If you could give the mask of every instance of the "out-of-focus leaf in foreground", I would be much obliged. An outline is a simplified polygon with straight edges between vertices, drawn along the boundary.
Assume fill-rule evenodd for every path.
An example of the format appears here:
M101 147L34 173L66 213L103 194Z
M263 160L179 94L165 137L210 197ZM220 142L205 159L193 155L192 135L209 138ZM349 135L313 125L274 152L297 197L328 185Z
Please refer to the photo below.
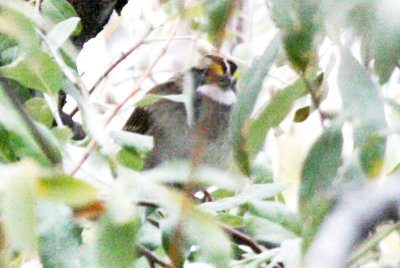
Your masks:
M322 221L332 200L328 197L335 191L334 184L337 172L342 160L341 156L342 152L343 140L341 128L336 126L325 130L315 143L309 152L304 164L302 172L299 200L301 217L303 222L303 237L304 241L303 248L307 249L313 238L319 223Z
M41 202L38 207L38 214L39 218L38 223L38 231L40 246L40 254L43 267L56 267L71 268L80 267L80 253L79 248L81 241L79 226L73 220L71 209L61 204L53 204Z
M69 176L65 175L57 175L53 176L45 177L40 178L37 185L37 189L39 196L48 200L59 202L69 205L73 207L83 207L95 202L97 199L97 190L92 186L84 182Z
M20 251L28 256L33 257L38 251L36 209L37 198L35 188L35 182L41 172L37 165L30 161L25 160L8 166L1 166L0 178L5 185L5 189L2 198L2 220L4 224L6 238L15 250Z
M31 88L50 94L56 93L61 89L63 76L59 66L56 63L47 53L40 51L35 51L21 56L14 62L12 64L0 67L0 76L12 79L17 81L26 87Z
M270 43L262 56L255 61L249 69L241 82L244 86L239 94L238 101L234 109L232 117L232 132L234 156L237 163L243 173L249 176L250 170L249 149L247 146L247 138L249 134L249 129L250 125L249 120L250 115L253 110L258 94L262 88L263 82L279 50L280 44L279 36L276 36Z

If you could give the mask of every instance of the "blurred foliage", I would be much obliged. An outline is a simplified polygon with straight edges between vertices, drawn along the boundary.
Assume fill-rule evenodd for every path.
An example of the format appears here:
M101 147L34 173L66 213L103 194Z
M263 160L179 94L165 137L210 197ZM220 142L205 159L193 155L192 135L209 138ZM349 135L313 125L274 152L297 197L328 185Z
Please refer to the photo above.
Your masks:
M234 43L232 37L243 37L243 18L251 18L239 8L252 0L159 1L156 6L165 10L167 23L157 27L168 29L168 23L178 16L190 29L194 36L216 51L220 49L240 65L238 101L233 111L231 132L233 156L232 167L226 171L199 165L196 169L188 162L165 163L151 170L142 171L144 160L153 147L152 137L117 130L109 131L104 124L104 108L89 100L76 69L76 52L70 40L79 46L99 32L110 16L114 6L120 11L126 1L87 1L43 0L38 10L33 1L16 0L12 1L0 0L0 168L1 224L0 267L10 267L37 258L46 267L189 267L193 263L206 263L216 267L269 267L281 262L287 267L294 267L301 261L295 252L306 253L324 219L343 190L364 184L368 178L378 179L385 176L385 166L390 137L397 134L396 121L385 114L385 109L399 109L399 101L388 87L396 79L400 50L400 5L387 0L355 0L351 1L313 0L255 1L269 11L262 13L267 26L255 27L254 31L261 36L267 33L268 38L257 38L264 52L255 57L238 53L250 48L249 41ZM280 158L273 151L273 139L291 132L286 126L304 126L316 118L322 130L308 129L310 136L319 136L307 150L301 169L298 212L289 207L282 193L289 184L275 181ZM79 105L82 126L88 137L81 141L73 140L74 128L64 120L67 115L60 105L60 91L64 92ZM385 231L371 237L353 256L351 261L360 264L367 262L367 256L389 232ZM324 100L329 99L328 85L333 74L336 80L342 106L332 113L323 109ZM165 98L179 100L179 96L162 96L149 95L136 101L136 106L145 107ZM293 71L293 79L278 77L283 82L279 87L270 82L275 78L270 74L281 68ZM175 188L173 184L188 185L195 190L208 189L208 193L199 191L193 200ZM84 164L72 173L94 138L97 143ZM324 55L327 49L334 49L328 64ZM275 145L282 151L284 142ZM95 23L94 27L88 29L88 23ZM224 45L233 49L227 52Z

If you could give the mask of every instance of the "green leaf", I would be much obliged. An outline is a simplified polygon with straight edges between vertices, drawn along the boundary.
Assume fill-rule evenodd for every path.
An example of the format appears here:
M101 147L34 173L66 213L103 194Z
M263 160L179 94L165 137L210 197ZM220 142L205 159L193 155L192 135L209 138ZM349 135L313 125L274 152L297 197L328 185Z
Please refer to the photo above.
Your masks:
M8 132L1 124L0 127L0 153L1 157L4 162L14 162L18 160L19 160L19 158L16 154L14 150L12 142L10 141L10 137Z
M230 226L234 228L238 228L243 226L243 218L240 216L233 215L228 213L221 213L217 215L217 219L222 223Z
M68 39L77 27L79 25L80 19L81 18L76 17L72 17L68 19L67 19L56 24L48 34L47 37L53 49L56 50L62 46Z
M86 206L96 201L98 193L96 189L92 186L82 181L76 179L72 177L65 175L55 175L50 177L43 177L38 181L37 186L37 190L40 197L57 202L61 202L74 207L79 207Z
M108 268L113 267L117 268L132 267L133 262L137 259L137 256L135 248L135 240L138 230L138 220L133 220L119 224L112 221L110 215L106 214L102 219L98 231L96 245L97 267L102 268Z
M253 200L261 200L271 198L275 196L284 190L287 184L279 183L274 183L272 184L268 184L252 185L247 188L241 193L236 196L220 199L216 201L204 203L198 206L201 208L211 214L216 214L217 212L237 207Z
M382 170L384 162L386 143L386 137L376 135L367 136L361 146L360 158L361 166L368 178L373 178L379 176Z
M55 23L59 23L60 22L68 19L72 17L78 17L78 15L72 5L66 0L43 0L41 4L41 11L51 20Z
M345 114L360 122L360 128L366 132L365 134L360 133L360 135L365 135L371 132L372 129L381 131L382 129L386 129L386 122L384 112L383 104L376 87L368 75L366 71L356 60L347 49L343 48L340 51L341 55L341 59L338 72L338 87L339 87L343 102L343 106Z
M189 252L190 246L197 245L197 249L193 257L195 261L212 264L216 267L228 267L231 251L229 240L219 226L219 224L211 217L195 207L189 204L183 204L184 207L179 218L171 218L161 221L161 226L163 237L163 246L176 267L182 267L185 257Z
M225 34L225 28L227 24L232 13L233 13L235 1L231 0L220 0L218 1L208 0L204 2L204 6L207 16L207 24L206 29L210 40L212 44L219 48L224 38Z
M17 81L26 87L31 88L50 94L55 94L61 89L63 78L62 72L59 67L51 57L47 53L40 51L35 51L21 56L13 63L9 65L0 67L0 75Z
M136 150L132 149L121 149L117 154L117 159L120 164L131 169L140 171L143 167L143 161L140 155Z
M123 147L132 148L133 148L140 152L147 152L151 151L154 145L153 138L154 137L148 136L126 131L111 131L110 134L111 138L119 145Z
M282 90L278 91L271 99L266 106L261 112L259 116L255 120L251 122L247 142L251 158L254 158L255 156L263 146L265 138L267 134L270 129L279 125L286 117L291 110L294 104L294 102L307 93L306 86L301 78L291 85Z
M0 113L7 114L7 116L0 116L0 123L8 132L10 145L11 144L16 155L21 158L28 156L38 161L42 164L48 166L58 163L61 159L61 154L57 142L48 129L38 123L29 120L24 111L15 103L13 103L6 92L5 86L11 91L10 84L5 81L0 79L2 83L0 85ZM19 102L16 98L14 101Z
M74 222L71 209L63 205L59 204L39 203L38 210L39 221L38 224L38 231L40 246L40 254L43 267L55 267L70 268L81 267L80 262L80 253L79 248L81 240L80 227Z
M194 170L190 163L178 161L171 161L149 170L142 172L142 175L155 182L164 183L188 183L189 181L218 187L229 190L239 190L244 181L242 177L236 174L211 167L203 166L198 167Z
M342 160L341 155L342 151L343 139L341 129L338 127L332 127L325 130L312 147L309 152L304 164L302 171L302 179L300 189L300 212L304 207L308 206L310 201L316 196L323 195L333 188L331 188Z
M73 134L70 128L66 127L56 127L51 129L52 134L56 137L60 144L64 145L65 144L73 137Z
M4 34L11 39L17 42L21 48L25 50L29 50L38 49L40 45L40 39L36 31L35 23L22 14L10 8L4 7L0 7L0 32Z
M297 214L291 211L282 204L277 202L267 201L261 201L255 200L249 202L250 209L248 210L254 215L268 220L280 225L294 234L301 237L301 228L300 219Z
M310 106L306 106L297 110L293 119L294 122L299 123L300 123L306 120L309 116L311 112L311 108Z
M232 116L232 135L234 155L235 159L241 170L244 174L249 175L250 173L250 165L246 141L249 134L249 118L252 112L259 93L262 87L263 82L278 52L280 45L279 36L276 36L269 45L262 56L255 61L250 69L246 73L241 82L244 87L239 93L238 102L235 106Z
M313 45L314 37L321 25L319 18L319 1L272 0L272 12L278 26L282 31L282 36L283 42L288 58L296 69L304 72L312 59L314 52Z
M330 207L332 200L332 193L339 187L334 185L338 169L341 164L341 158L343 142L341 128L335 126L325 130L310 150L304 164L302 172L299 199L300 209L303 225L303 249L307 250L313 238Z
M40 170L33 162L25 160L11 165L0 167L1 171L2 180L5 180L5 187L2 197L2 220L4 224L6 237L13 249L20 251L29 256L34 256L38 247L36 229L36 203L37 201L35 187L35 180L40 174Z
M297 238L297 236L289 230L274 222L260 217L254 216L248 213L244 217L244 227L247 232L253 237L257 240L260 241L272 243L280 243L286 240L291 239Z
M47 104L45 100L41 98L36 97L28 100L24 105L27 111L33 119L34 119L39 122L48 127L51 127L53 123L53 117L50 109Z

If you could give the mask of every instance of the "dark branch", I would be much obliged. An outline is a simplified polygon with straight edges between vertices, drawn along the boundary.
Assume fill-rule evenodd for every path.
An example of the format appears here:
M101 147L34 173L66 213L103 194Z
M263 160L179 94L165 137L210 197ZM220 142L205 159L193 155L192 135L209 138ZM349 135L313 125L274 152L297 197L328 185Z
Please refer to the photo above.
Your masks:
M145 247L140 245L136 245L137 250L148 259L150 263L153 263L158 264L165 268L173 268L173 266L169 263L165 261L161 260L161 258L156 255L150 250Z

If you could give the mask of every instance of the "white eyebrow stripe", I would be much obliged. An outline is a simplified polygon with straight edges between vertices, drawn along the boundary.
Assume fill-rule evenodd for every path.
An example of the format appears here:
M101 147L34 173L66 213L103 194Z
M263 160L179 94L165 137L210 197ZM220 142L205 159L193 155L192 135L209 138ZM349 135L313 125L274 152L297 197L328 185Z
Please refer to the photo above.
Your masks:
M230 69L231 67L227 60L227 59L224 58L223 61L226 67L226 71L227 69L226 73L230 75L231 75L231 70Z
M237 99L236 95L232 89L229 89L225 91L218 87L219 86L211 85L203 85L199 87L198 86L197 91L203 95L208 97L213 100L221 104L228 106L230 106L236 103Z

